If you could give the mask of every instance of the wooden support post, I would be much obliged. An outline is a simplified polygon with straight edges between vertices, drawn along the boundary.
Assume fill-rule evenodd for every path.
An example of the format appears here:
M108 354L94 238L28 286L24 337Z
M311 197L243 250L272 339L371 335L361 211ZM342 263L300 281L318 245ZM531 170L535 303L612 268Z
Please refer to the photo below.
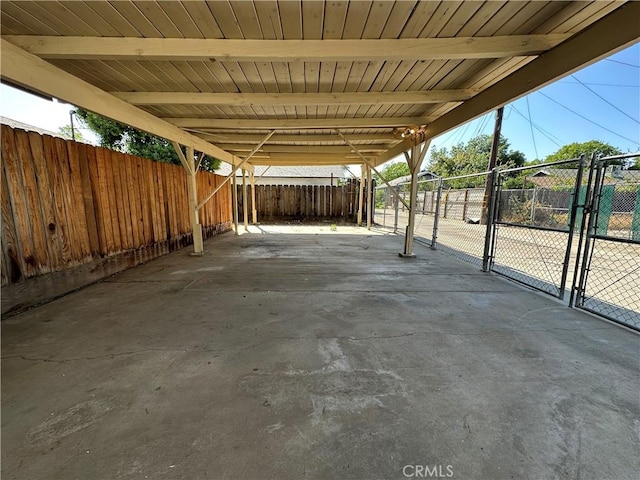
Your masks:
M420 138L416 136L416 140L409 155L406 155L407 161L411 174L409 213L408 224L406 228L404 251L400 256L405 257L414 257L413 249L415 224L415 219L417 203L417 187L419 171L429 146L430 140L427 140L422 143Z
M359 190L358 208L357 217L357 225L360 226L362 225L363 214L364 196L365 172L366 165L362 165L361 170Z
M256 197L255 174L252 172L251 174L250 172L251 194L252 219L252 225L257 225L257 220Z
M200 255L204 254L202 228L199 219L199 211L197 207L197 181L196 176L199 163L196 162L194 148L190 146L186 146L186 154L182 151L182 147L176 142L172 142L177 154L187 173L188 203L190 223L191 223L193 242L193 255Z
M238 209L237 186L237 179L234 171L232 179L232 202L233 206L232 209L232 216L235 234L238 235Z
M242 173L242 181L243 195L242 199L243 203L243 216L244 228L248 233L248 203L249 205L248 198L248 194L246 172L243 168Z
M465 191L463 201L462 220L466 222L467 216L467 212L469 193L469 189L465 189Z

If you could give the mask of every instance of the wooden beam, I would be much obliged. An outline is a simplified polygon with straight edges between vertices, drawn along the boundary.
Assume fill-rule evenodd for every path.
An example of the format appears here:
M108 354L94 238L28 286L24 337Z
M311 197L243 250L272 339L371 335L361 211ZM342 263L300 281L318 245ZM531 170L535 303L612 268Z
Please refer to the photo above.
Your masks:
M354 153L350 147L337 145L333 146L303 145L264 145L257 151L265 153L299 153L309 155L321 153L345 154ZM251 145L231 144L218 144L219 147L231 152L244 152L251 151L253 147ZM362 152L368 153L375 152L375 154L388 150L381 145L361 145L357 148Z
M384 153L377 156L372 163L376 167L388 161L401 155L409 150L413 147L414 143L413 139L410 137L404 138L404 140L388 150Z
M46 59L152 60L175 61L199 60L277 62L323 61L327 62L348 61L384 61L498 58L527 55L537 55L559 44L568 38L570 34L548 34L544 35L525 35L480 37L400 39L285 40L212 39L86 37L56 36L8 35L3 38L29 52Z
M361 164L362 160L356 156L348 157L344 155L320 154L306 155L296 154L278 153L276 154L270 154L269 157L256 157L252 158L252 165L287 166L313 166L330 165Z
M262 135L258 134L239 134L223 132L212 133L196 130L189 130L193 133L204 138L209 138L218 142L228 143L251 144L256 144L262 139ZM335 144L337 141L334 135L308 134L274 134L267 144L306 142L322 143L326 142ZM352 143L366 142L379 144L383 144L395 142L402 140L393 130L386 134L355 134L350 136Z
M312 119L308 118L296 119L221 119L199 118L163 118L167 121L177 126L185 128L215 128L238 129L291 129L320 128L367 128L371 127L378 128L415 126L429 123L431 117L386 117L384 118L330 118Z
M370 199L371 175L372 169L387 186L397 199L401 202L408 208L410 207L399 194L396 188L390 184L388 180L377 170L375 168L370 158L368 158L358 151L352 143L338 130L335 131L341 139L348 145L355 149L356 153L361 159L367 171L367 198ZM368 228L370 228L370 203L367 203L368 223Z
M175 126L98 88L72 75L2 39L0 44L2 52L0 74L2 78L19 85L66 101L70 103L147 132L195 149L231 164L240 164L241 159L194 135L188 133Z
M135 105L207 105L230 106L287 106L291 105L302 106L325 105L371 105L394 104L434 104L448 102L461 102L471 97L478 92L470 88L463 90L439 90L396 92L304 93L232 93L184 92L112 92L116 97Z
M187 171L191 175L195 175L195 171L192 163L187 160L181 146L177 142L173 141L171 142L178 157L182 165Z
M267 142L274 132L271 131L259 142L249 154L245 156L239 164L234 166L228 176L209 194L196 206L199 211L210 199L214 197L217 192L233 177L235 183L236 171L241 168L245 171L254 172L253 166L247 163L264 143Z
M640 2L628 2L560 45L547 52L518 70L429 124L426 130L426 137L433 138L483 114L536 90L637 42L640 37Z

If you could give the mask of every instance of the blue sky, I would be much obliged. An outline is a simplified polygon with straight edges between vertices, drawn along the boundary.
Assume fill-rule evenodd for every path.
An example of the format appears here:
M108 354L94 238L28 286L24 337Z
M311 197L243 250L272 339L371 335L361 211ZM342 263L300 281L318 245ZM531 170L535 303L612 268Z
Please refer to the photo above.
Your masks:
M527 96L507 105L505 109L502 132L513 148L524 152L528 160L543 159L566 144L597 139L618 147L624 152L640 151L640 44L636 44ZM1 84L0 89L0 115L53 131L69 123L69 112L73 107L65 103L50 102ZM462 141L466 141L480 133L492 133L495 113L491 112L432 140L431 147L450 147ZM86 129L82 134L90 140L93 136Z
M505 106L502 133L509 141L512 148L524 152L528 160L542 159L558 150L561 146L569 143L599 140L620 148L624 152L635 152L640 150L640 43L611 56ZM492 134L495 114L491 112L432 140L432 147L450 147L462 141L466 141L480 133ZM533 129L529 119L534 123Z

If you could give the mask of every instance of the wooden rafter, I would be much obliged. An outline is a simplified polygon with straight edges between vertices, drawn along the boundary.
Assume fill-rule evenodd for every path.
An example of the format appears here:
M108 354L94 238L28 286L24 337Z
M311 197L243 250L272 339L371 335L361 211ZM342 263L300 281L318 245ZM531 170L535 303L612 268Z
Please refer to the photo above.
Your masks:
M313 165L317 166L326 165L332 165L359 164L363 162L357 155L323 154L284 153L272 153L270 154L263 154L257 155L252 158L252 165L267 165L282 166L305 165Z
M354 152L350 147L337 145L333 146L313 145L273 145L269 144L260 148L258 152L271 153L306 153L310 155L321 153L329 153L348 154ZM217 144L217 146L231 152L244 152L253 150L250 144L243 145L238 144ZM370 153L374 152L377 154L387 150L384 146L376 145L358 145L358 151Z
M151 38L92 37L8 35L4 39L42 58L55 59L90 59L113 60L133 59L173 61L178 60L259 61L289 62L312 61L385 61L496 58L539 54L554 47L568 38L569 34L547 34L543 35L525 35L481 37L427 38L414 39L316 40L266 40Z
M354 105L405 104L425 104L463 101L473 96L477 91L470 89L462 90L440 90L397 92L301 93L232 93L182 92L112 92L113 95L134 105L208 105L231 106L282 106L295 105L299 106L322 105Z
M199 118L163 118L167 121L177 126L187 128L257 129L293 129L318 128L337 128L402 127L422 125L429 123L432 119L428 117L387 117L383 118L328 118L312 119L306 118L284 119L221 119Z
M218 132L192 131L194 134L220 142L226 143L254 144L260 141L261 135L252 133L242 134L222 132ZM269 140L268 144L283 143L306 143L310 142L315 143L337 143L335 136L318 134L275 134ZM381 144L396 142L402 139L394 131L387 134L352 134L349 139L354 143L363 142Z

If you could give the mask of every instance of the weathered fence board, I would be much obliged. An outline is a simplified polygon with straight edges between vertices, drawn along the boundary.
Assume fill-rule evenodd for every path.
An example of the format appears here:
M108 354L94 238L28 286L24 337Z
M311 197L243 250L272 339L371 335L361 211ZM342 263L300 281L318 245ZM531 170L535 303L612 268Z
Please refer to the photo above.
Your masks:
M144 255L137 255L145 260L191 243L191 229L187 198L187 175L182 167L153 161L109 150L15 129L2 125L0 132L2 155L1 175L2 255L1 282L5 285L78 266L106 257L145 249ZM200 210L200 218L205 238L230 229L231 205L230 188L223 189ZM221 176L199 171L196 179L201 201L221 180Z

